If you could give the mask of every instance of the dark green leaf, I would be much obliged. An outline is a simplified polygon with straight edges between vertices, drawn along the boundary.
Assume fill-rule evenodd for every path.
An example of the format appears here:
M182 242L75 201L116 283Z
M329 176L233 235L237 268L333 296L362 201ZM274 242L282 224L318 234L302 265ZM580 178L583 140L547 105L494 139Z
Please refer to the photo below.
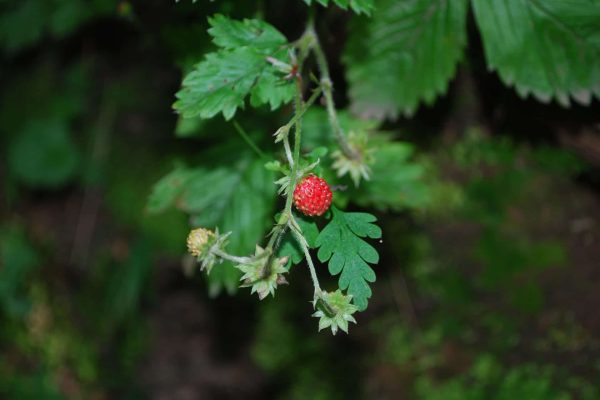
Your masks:
M194 170L182 167L177 167L177 168L164 177L154 185L153 190L148 200L147 207L148 211L152 213L162 212L172 205L185 189L188 182L194 178L199 174L204 174L204 171Z
M362 182L360 188L352 188L352 200L360 205L371 206L381 210L400 210L408 208L422 209L431 203L431 182L425 181L425 166L412 160L414 153L413 145L403 142L390 142L386 140L377 140L373 139L371 144L374 148L373 157L375 162L370 166L371 170L370 179Z
M3 227L0 231L0 307L4 309L8 314L16 316L23 316L27 311L29 304L25 297L21 292L26 281L29 273L39 265L39 256L26 238L24 232L18 227Z
M353 111L360 115L382 119L390 117L395 119L400 113L412 116L421 100L430 105L438 95L445 93L449 81L454 74L457 63L461 59L466 41L466 24L467 0L410 0L404 1L382 0L377 3L377 7L372 19L358 20L351 30L351 34L344 58L346 63Z
M367 237L375 239L381 237L381 229L375 224L376 218L368 213L347 213L332 207L332 219L326 227L322 230L317 239L316 244L319 248L318 257L321 262L329 261L329 270L332 275L340 274L339 283L340 288L347 291L353 298L353 303L361 310L366 309L371 292L368 282L374 282L376 278L375 273L368 263L375 264L380 260L377 251L361 238Z
M506 85L514 86L521 97L532 94L539 100L545 102L555 99L565 106L569 105L571 97L581 104L589 104L594 94L600 97L600 12L600 2L585 0L506 0L500 1L472 0L477 22L483 38L486 56L490 69L496 70Z
M350 7L353 11L359 14L362 13L369 15L374 7L374 0L317 0L303 0L309 5L313 3L318 3L324 6L327 6L331 3L333 3L345 10L346 10Z
M53 188L64 184L74 177L79 161L79 152L70 138L67 126L63 121L55 119L33 121L16 137L9 149L8 160L11 172L26 185L34 187Z

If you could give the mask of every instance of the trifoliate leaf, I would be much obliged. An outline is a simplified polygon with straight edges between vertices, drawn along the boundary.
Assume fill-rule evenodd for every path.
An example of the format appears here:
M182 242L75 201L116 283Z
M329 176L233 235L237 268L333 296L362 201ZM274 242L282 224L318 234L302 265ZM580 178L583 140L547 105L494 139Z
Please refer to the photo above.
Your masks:
M514 86L521 97L533 94L538 100L546 102L555 99L565 106L569 105L571 97L581 104L589 104L594 94L600 99L600 14L600 2L585 0L512 0L496 1L472 0L477 23L482 35L486 56L490 69L496 70L506 85Z
M212 27L209 31L213 37L213 42L222 48L218 51L207 54L204 61L200 62L184 79L181 90L176 94L178 99L173 106L184 118L198 117L210 118L221 112L227 121L234 116L237 109L244 107L246 97L250 95L251 105L256 107L268 103L273 110L292 100L295 88L292 82L284 80L282 74L269 62L267 58L284 60L288 56L285 37L273 27L265 22L257 20L233 21L221 15L209 19Z
M277 253L278 257L283 257L288 256L289 260L286 266L288 269L292 264L296 265L300 263L305 257L304 253L295 239L292 233L288 230L285 234ZM319 232L317 225L314 222L303 216L294 214L295 220L300 227L305 238L310 248L314 248Z
M318 3L324 6L327 6L331 3L333 3L346 11L349 7L358 14L363 13L369 15L374 7L374 0L332 0L331 2L328 0L303 0L310 6L313 2Z
M408 0L404 1L390 0L377 1L377 7L371 19L359 19L353 27L344 58L347 67L347 75L350 85L351 109L359 115L380 119L389 118L397 118L399 114L412 115L421 101L431 104L438 95L445 93L449 81L454 74L457 63L461 58L466 41L466 30L467 0Z
M340 274L339 285L342 290L347 290L348 294L352 295L353 303L361 310L365 310L372 292L367 282L374 282L376 278L375 273L368 263L375 264L380 260L377 250L361 238L381 238L381 229L374 223L376 219L372 214L355 212L347 213L331 206L332 218L328 225L322 230L317 239L316 244L319 248L318 257L321 262L329 261L329 272L333 275Z

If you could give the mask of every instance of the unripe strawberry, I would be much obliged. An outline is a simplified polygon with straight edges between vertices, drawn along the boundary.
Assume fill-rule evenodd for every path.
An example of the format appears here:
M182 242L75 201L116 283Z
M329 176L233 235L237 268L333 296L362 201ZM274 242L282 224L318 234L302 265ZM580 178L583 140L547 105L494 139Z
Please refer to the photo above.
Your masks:
M314 175L308 175L299 182L294 191L293 197L296 208L304 214L308 216L319 216L326 212L331 205L332 197L332 193L326 181Z

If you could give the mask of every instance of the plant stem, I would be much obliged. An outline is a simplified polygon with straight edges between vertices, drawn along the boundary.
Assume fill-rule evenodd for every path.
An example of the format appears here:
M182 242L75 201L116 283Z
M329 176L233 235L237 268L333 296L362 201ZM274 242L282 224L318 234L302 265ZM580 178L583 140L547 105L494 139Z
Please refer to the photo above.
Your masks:
M285 231L288 222L292 217L292 207L293 193L297 183L300 156L301 140L301 118L297 116L303 111L303 104L301 87L301 83L300 79L296 79L295 114L293 119L295 126L295 132L293 154L290 159L288 154L288 160L290 164L290 182L286 199L286 203L283 211L278 220L272 236L267 245L267 249L271 251L268 262L269 264L277 249L273 247L278 245Z
M211 249L210 251L214 254L226 260L239 264L246 264L254 260L254 258L250 257L241 257L228 254L219 249Z
M288 218L291 217L291 210L294 190L297 184L300 154L301 144L301 118L296 118L294 122L295 124L293 158L293 164L291 165L290 178L290 183L284 211L287 214ZM299 79L296 79L296 86L295 109L296 116L302 111L302 97L301 84Z
M314 27L314 21L312 17L309 20L305 34L312 36L311 44L311 48L314 52L321 77L321 85L326 103L326 107L330 124L332 127L337 142L345 156L351 159L359 159L361 156L349 143L345 134L339 122L333 97L333 85L330 74L327 60Z
M267 158L264 152L253 142L249 136L245 131L239 124L238 122L234 120L233 124L236 130L246 143L256 152L259 157L265 159Z
M314 288L314 296L316 299L321 290L320 286L314 265L310 254L306 240L302 234L296 229L292 227L291 229L297 242L303 250L309 269Z

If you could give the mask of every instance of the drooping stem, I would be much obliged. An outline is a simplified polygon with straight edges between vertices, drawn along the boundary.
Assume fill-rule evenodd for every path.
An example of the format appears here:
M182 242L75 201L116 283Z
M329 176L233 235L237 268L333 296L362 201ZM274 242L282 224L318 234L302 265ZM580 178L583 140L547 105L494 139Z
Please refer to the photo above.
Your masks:
M292 231L297 242L301 247L306 259L309 269L314 288L314 294L315 300L321 292L321 289L313 262L308 248L308 244L306 240L302 234L296 228L291 228L291 232Z
M352 159L356 159L360 158L360 154L350 145L344 132L339 122L333 96L333 85L330 74L329 67L325 54L322 48L314 26L314 19L310 16L306 31L304 35L310 36L311 48L315 55L316 60L320 73L321 79L320 79L326 104L327 114L337 142L346 157Z

